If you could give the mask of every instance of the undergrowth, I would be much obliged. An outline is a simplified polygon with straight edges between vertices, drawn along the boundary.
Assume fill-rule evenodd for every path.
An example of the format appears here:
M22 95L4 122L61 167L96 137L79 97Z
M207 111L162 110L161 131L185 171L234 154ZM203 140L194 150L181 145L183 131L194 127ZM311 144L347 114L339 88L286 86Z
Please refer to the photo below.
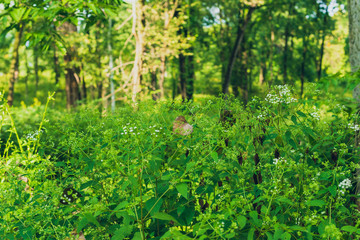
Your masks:
M210 98L200 103L187 103L164 101L139 103L136 112L130 107L119 108L114 114L101 115L97 109L81 106L74 112L64 113L43 107L23 109L9 109L5 101L1 100L0 229L0 239L77 239L80 233L88 239L336 239L360 239L359 214L355 202L355 172L358 167L358 153L355 144L355 135L359 133L359 127L356 123L355 104L350 101L340 103L324 91L311 89L302 100L296 99L286 86L277 86L263 100L255 98L245 107L236 99ZM187 136L172 134L172 123L178 115L183 115L194 128L193 133Z

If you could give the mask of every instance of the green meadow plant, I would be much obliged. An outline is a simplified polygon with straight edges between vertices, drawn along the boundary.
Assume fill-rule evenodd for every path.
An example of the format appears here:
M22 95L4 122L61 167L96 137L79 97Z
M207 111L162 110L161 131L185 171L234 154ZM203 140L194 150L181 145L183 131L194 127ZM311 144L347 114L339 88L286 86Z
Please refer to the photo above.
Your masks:
M355 116L349 109L353 104L345 105L329 98L314 86L312 93L305 94L303 99L298 99L287 86L275 86L264 99L255 98L245 107L235 98L208 98L201 102L160 101L139 103L135 112L131 106L119 108L114 114L100 115L99 110L81 106L72 113L60 113L49 110L50 114L41 116L39 125L31 132L19 134L16 143L2 141L7 147L1 155L0 176L0 237L4 239L78 239L81 234L87 239L323 239L356 239L360 238L359 215L356 204L354 173L358 167L357 161L358 151L353 139L359 131ZM193 126L193 133L185 136L175 134L172 130L173 121L180 114ZM15 126L18 116L7 111L6 104L2 103L5 110L1 119L16 136L16 129L22 129L21 124Z

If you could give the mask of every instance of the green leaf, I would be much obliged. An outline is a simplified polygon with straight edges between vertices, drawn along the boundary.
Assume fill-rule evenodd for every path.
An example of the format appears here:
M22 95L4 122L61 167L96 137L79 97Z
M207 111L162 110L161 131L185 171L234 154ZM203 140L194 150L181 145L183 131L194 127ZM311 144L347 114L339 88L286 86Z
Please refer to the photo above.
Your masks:
M281 202L279 203L285 203L290 205L291 206L295 203L289 199L285 197L279 197L275 199L277 200L275 201ZM281 205L283 204L279 204Z
M277 134L270 134L265 136L265 140L270 140L275 138L279 135Z
M218 153L216 152L211 152L211 156L215 162L218 162Z
M88 223L88 219L85 217L83 217L79 222L77 228L77 232L80 232Z
M179 193L185 198L188 199L188 187L186 183L180 183L176 185L176 188Z
M129 205L128 201L124 201L118 204L118 206L113 210L116 211L121 210L122 209Z
M142 240L141 233L139 232L137 232L133 235L135 236L131 239L134 240Z
M238 216L237 218L237 222L240 228L240 230L245 227L247 220L248 219L244 216Z
M335 184L334 186L330 186L328 189L332 196L335 197L337 193L337 187Z
M289 139L288 142L296 151L297 147L297 146L294 140L293 139Z
M304 112L298 111L297 110L297 114L302 117L306 117L306 114L302 113Z
M156 212L158 213L154 213L152 217L157 219L171 221L173 221L177 223L179 222L172 216L166 213L162 212Z
M326 203L326 202L322 200L312 200L307 202L306 201L306 205L311 206L321 207L327 204Z
M127 237L131 234L133 230L133 226L131 225L129 226L123 226L115 231L115 234L112 236L111 240L122 240Z
M260 227L261 227L262 223L261 225L261 221L262 220L258 219L258 213L255 211L250 212L249 214L253 221L255 225L255 226Z
M247 240L248 239L249 240L253 240L254 238L255 228L251 228L248 234Z
M155 213L159 212L160 209L163 203L163 199L159 198L161 199L152 198L148 200L145 204L145 208L152 216Z
M292 122L296 125L297 124L297 120L296 116L292 115L291 118Z
M27 8L23 7L21 8L13 8L9 13L12 19L17 23L18 23L25 18L29 14L25 13L27 12Z
M358 229L356 227L352 226L344 226L340 229L342 230L350 233L351 234L357 231Z
M281 237L282 240L290 240L291 239L291 235L287 232L286 232L282 234Z

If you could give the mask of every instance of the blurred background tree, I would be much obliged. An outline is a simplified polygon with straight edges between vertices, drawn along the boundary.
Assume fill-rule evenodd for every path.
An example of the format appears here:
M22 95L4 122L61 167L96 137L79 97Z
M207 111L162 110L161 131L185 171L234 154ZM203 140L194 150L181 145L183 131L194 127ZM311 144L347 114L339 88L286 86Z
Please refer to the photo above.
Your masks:
M10 105L33 104L34 98L44 102L48 91L56 91L57 106L70 109L85 102L96 103L102 110L131 101L136 102L145 99L180 98L184 101L208 95L233 94L246 103L251 96L266 93L273 84L290 84L301 97L306 83L320 81L324 77L335 74L343 74L351 70L348 59L349 49L356 49L353 41L348 42L348 20L350 16L350 40L356 36L356 24L352 23L351 16L356 15L356 11L347 11L349 5L357 3L334 0L303 1L257 0L228 1L212 0L207 1L193 0L141 0L53 1L47 0L25 1L5 1L0 4L0 87L5 90ZM351 60L359 55L352 50Z

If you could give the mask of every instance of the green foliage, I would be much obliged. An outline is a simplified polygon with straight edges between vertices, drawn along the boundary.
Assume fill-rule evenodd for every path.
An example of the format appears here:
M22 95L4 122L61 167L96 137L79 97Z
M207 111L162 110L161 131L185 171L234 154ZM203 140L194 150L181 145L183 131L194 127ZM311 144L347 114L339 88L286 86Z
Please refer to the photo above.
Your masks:
M354 145L354 136L358 131L355 115L346 109L353 107L340 105L329 95L313 86L311 91L307 91L303 100L297 100L286 86L277 86L262 100L254 98L245 109L236 99L208 99L200 103L189 102L185 103L164 101L140 103L137 111L125 106L112 115L100 116L98 111L85 106L72 113L61 113L50 110L46 117L39 111L47 111L41 108L29 113L37 116L32 124L23 116L23 111L14 110L11 118L5 102L1 101L1 134L0 237L7 239L70 239L77 234L84 233L86 239L258 239L359 239L359 214L354 203L354 180L352 175L357 167L357 150ZM186 136L172 134L172 121L182 114L194 128L193 134ZM227 115L221 114L226 109Z

